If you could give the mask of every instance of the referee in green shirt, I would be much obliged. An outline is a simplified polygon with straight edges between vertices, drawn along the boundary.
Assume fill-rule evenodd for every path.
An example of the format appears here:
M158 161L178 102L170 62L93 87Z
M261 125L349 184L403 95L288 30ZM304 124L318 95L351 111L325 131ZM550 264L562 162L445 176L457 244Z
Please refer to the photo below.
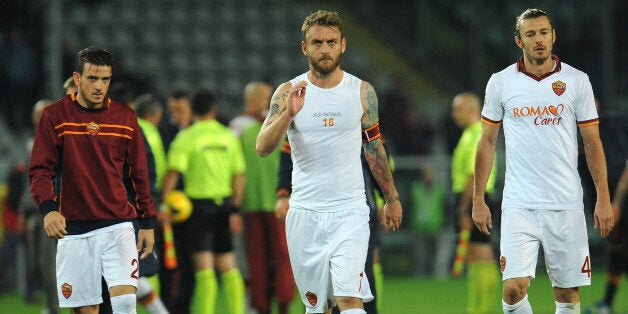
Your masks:
M451 169L452 189L456 196L456 208L458 213L460 232L470 230L471 234L467 251L466 262L468 266L467 271L468 294L467 309L466 313L470 314L477 313L489 313L499 301L498 291L499 283L497 267L490 238L474 227L471 217L472 199L474 179L475 158L478 140L481 134L482 124L480 118L480 98L473 93L465 92L457 95L453 98L451 115L455 123L464 130L453 152ZM493 194L496 174L496 166L494 162L486 188L487 194Z
M162 184L162 196L164 197L175 188L180 176L183 176L185 194L189 197L194 206L191 215L178 230L183 234L175 235L192 253L192 260L195 272L195 284L191 304L191 312L202 313L214 311L217 294L217 281L215 267L219 271L225 297L230 313L243 313L245 306L245 290L243 278L237 266L232 244L231 232L241 232L243 227L242 217L239 211L242 202L245 186L245 163L240 142L227 127L216 121L216 98L210 91L200 91L192 98L192 110L196 121L189 127L179 132L173 141L167 154L168 170Z

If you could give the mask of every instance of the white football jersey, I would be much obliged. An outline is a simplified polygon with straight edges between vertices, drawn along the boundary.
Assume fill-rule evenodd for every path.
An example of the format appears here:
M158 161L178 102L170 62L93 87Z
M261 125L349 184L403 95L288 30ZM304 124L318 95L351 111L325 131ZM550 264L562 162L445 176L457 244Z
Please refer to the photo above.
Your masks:
M584 73L564 63L554 56L555 66L553 71L541 77L525 72L522 60L491 76L486 88L482 119L484 123L499 125L503 123L506 147L506 169L502 208L549 209L583 209L583 193L577 167L578 161L577 126L584 126L598 123L598 115L595 107L593 91L588 76Z
M304 105L294 119L288 131L288 137L292 150L291 158L293 162L292 187L290 206L305 209L319 211L333 211L366 206L366 202L360 155L362 151L361 128L361 121L363 110L360 99L360 87L362 80L343 71L343 78L337 86L325 89L317 87L308 80L307 73L302 74L290 81L293 86L300 81L308 81Z

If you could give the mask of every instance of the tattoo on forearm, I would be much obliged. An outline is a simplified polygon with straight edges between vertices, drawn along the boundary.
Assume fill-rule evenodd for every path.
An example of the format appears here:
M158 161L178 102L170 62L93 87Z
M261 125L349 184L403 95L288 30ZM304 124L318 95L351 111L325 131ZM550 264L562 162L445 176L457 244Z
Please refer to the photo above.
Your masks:
M279 113L279 105L276 103L272 103L270 107L269 117L271 117Z
M365 157L370 167L372 173L377 182L385 195L393 198L397 198L399 196L393 195L395 188L389 162L385 151L380 141L375 141L366 146L365 153Z

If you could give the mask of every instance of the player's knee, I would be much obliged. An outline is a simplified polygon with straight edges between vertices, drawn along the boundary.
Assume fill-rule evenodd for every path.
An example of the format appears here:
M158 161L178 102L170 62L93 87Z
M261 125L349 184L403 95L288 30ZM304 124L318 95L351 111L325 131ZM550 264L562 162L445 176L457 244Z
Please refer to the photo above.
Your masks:
M361 308L363 307L363 303L361 299L356 297L342 297L338 296L340 297L336 297L337 304L339 309L342 311L345 309L350 309Z
M564 303L575 303L579 302L579 291L578 287L570 288L559 288L555 287L554 290L556 301Z
M124 294L120 295L111 297L111 304L113 312L117 314L120 313L128 314L132 314L136 313L136 294Z
M503 298L506 303L510 304L514 304L518 302L523 299L526 294L529 283L529 279L525 278L515 278L511 279L504 280L503 287Z

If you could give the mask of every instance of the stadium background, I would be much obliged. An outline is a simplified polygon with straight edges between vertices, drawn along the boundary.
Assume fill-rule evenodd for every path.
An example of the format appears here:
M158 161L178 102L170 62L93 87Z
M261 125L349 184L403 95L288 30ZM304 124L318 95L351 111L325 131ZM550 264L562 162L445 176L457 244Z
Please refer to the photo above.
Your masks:
M429 232L414 229L410 222L419 210L412 201L412 185L422 180L422 170L427 167L434 170L436 182L448 188L449 156L460 133L449 117L451 98L460 91L469 90L482 95L490 74L514 62L522 54L512 40L514 17L527 7L538 7L551 13L559 37L553 51L564 61L588 73L596 94L602 101L602 113L628 123L628 83L624 74L628 72L628 44L622 37L628 28L628 1L541 1L421 0L356 1L342 0L325 2L277 0L39 0L2 0L0 6L0 132L0 183L12 163L27 157L25 141L33 132L29 120L31 106L41 98L57 99L63 95L61 84L73 71L73 58L78 50L94 43L109 49L117 60L113 81L130 83L137 93L152 92L165 101L170 92L178 88L193 90L208 88L220 95L220 120L227 121L242 111L242 88L248 81L261 80L277 85L306 70L307 62L300 51L300 26L305 15L319 8L339 11L345 23L348 46L342 68L372 83L378 92L383 130L396 163L396 180L407 211L403 232L384 235L382 248L385 273L392 277L447 278L456 238L451 211L445 208L444 222ZM604 244L590 224L591 252L599 275L605 262ZM623 161L622 155L612 154L608 158ZM503 170L503 154L500 149L498 159ZM594 289L602 293L601 280ZM609 166L609 174L621 168ZM611 141L605 148L616 149Z

